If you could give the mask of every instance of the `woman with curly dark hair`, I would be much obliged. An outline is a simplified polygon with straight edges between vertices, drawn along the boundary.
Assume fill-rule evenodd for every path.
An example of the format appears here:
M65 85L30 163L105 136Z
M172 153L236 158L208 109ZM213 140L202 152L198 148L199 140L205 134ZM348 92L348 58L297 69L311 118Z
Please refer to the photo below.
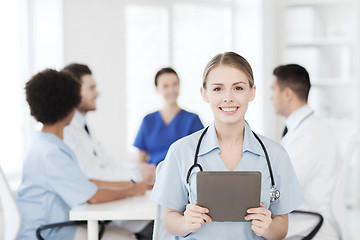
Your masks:
M26 84L26 99L29 105L31 114L37 121L43 124L42 130L36 134L24 161L22 182L18 194L17 202L22 216L22 225L17 239L35 239L36 229L42 225L68 221L69 210L75 206L86 202L93 203L106 202L134 195L144 194L147 188L146 183L112 182L104 182L88 179L80 169L73 152L63 141L63 130L72 120L74 112L80 101L80 85L70 73L47 69L32 77ZM76 231L76 226L70 227L56 228L42 232L43 239L74 239L75 234L80 237L82 232L86 232L85 229ZM135 239L133 234L124 229L114 228L106 231L104 237L115 234L122 239Z

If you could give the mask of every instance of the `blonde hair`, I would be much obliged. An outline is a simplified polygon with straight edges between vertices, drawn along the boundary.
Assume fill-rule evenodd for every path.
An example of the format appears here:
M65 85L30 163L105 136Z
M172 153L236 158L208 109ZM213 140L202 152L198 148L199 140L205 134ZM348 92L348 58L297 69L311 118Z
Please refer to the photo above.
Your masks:
M208 74L215 68L218 66L223 65L233 67L243 72L246 76L249 82L251 89L254 85L253 71L250 65L247 61L246 59L234 52L225 52L223 53L217 54L216 56L212 58L206 66L203 75L203 88L206 89L206 83Z

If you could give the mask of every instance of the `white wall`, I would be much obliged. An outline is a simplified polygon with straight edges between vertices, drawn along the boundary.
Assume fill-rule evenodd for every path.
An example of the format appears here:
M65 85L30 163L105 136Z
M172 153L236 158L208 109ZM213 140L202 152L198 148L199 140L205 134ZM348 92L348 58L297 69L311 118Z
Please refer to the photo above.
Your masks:
M264 90L263 105L264 131L264 135L279 141L284 127L284 118L276 115L272 102L270 101L271 93L271 87L273 79L273 69L279 65L279 43L282 39L281 34L279 37L279 27L281 26L279 22L279 8L280 0L273 0L271 1L263 0L262 17L263 15L263 24L262 28L263 30L262 43L263 49L262 56L263 72L264 84L263 86Z
M79 0L75 1L64 0L64 54L65 64L76 62L88 64L91 68L98 84L98 88L101 94L98 100L98 111L89 114L88 118L91 126L109 151L119 157L127 157L126 140L126 107L125 102L126 98L125 59L123 46L125 39L124 7L124 1L108 0ZM254 70L255 80L258 87L256 99L250 106L250 110L247 117L255 131L274 138L281 132L274 128L275 120L269 100L269 82L272 78L270 69L275 65L271 63L275 58L265 56L266 54L273 55L275 50L271 52L264 52L264 49L273 43L274 32L270 31L263 33L263 23L270 25L274 16L270 14L261 15L268 12L268 9L263 10L263 6L271 10L275 7L264 0L249 1L243 0L237 0L235 6L237 14L234 19L233 26L234 41L233 48L248 59Z
M97 82L100 93L97 103L98 111L89 114L88 118L89 124L94 132L110 152L123 159L126 152L126 118L125 114L126 110L125 100L126 94L125 67L124 32L124 23L122 1L112 0L79 0L75 1L69 0L64 0L64 52L65 64L76 62L87 64L93 71L93 76Z

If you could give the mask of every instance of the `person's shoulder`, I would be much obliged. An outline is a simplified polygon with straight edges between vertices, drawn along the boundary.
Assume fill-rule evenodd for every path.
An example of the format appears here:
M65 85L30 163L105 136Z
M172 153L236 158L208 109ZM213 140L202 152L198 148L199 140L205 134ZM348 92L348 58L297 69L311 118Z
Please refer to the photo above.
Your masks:
M154 119L159 115L159 111L154 111L156 112L152 112L144 116L146 117L142 118L146 121L149 121Z
M195 113L187 111L188 110L181 109L181 113L185 116L189 116L196 117L199 116Z
M174 142L171 146L171 147L173 150L182 149L182 150L189 149L195 149L198 141L203 131L203 129L200 130L184 137Z
M59 155L63 154L62 148L61 150L61 145L57 139L53 136L47 133L38 132L34 137L31 145L27 154L28 158L36 158L39 160L47 161L45 160L49 158L49 156Z
M195 113L190 112L183 109L181 111L182 116L187 118L192 119L199 118L199 116Z
M329 142L334 141L335 137L334 133L333 133L331 128L329 128L325 122L316 115L315 114L308 119L310 120L303 123L303 127L301 126L298 128L300 137L302 134L303 138L306 138L310 140L308 141L314 141L312 142L320 141L324 141Z
M33 140L33 146L36 146L42 148L44 152L48 151L52 151L54 149L58 149L59 145L58 143L60 139L57 139L53 134L41 132L37 132L34 137Z
M145 116L143 119L143 124L151 124L157 120L159 115L159 111L154 111L156 112L152 112L146 115Z

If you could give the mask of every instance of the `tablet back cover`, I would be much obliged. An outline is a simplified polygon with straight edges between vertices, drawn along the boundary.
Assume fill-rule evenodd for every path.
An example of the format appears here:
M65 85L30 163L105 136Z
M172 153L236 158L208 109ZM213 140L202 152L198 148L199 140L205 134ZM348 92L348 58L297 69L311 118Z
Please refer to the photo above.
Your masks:
M232 222L245 222L244 218L247 214L247 209L260 206L261 182L261 173L256 171L223 171L219 172L215 171L205 171L197 173L197 197L198 205L210 209L208 214L212 219L214 221L219 222L223 222L227 221Z

